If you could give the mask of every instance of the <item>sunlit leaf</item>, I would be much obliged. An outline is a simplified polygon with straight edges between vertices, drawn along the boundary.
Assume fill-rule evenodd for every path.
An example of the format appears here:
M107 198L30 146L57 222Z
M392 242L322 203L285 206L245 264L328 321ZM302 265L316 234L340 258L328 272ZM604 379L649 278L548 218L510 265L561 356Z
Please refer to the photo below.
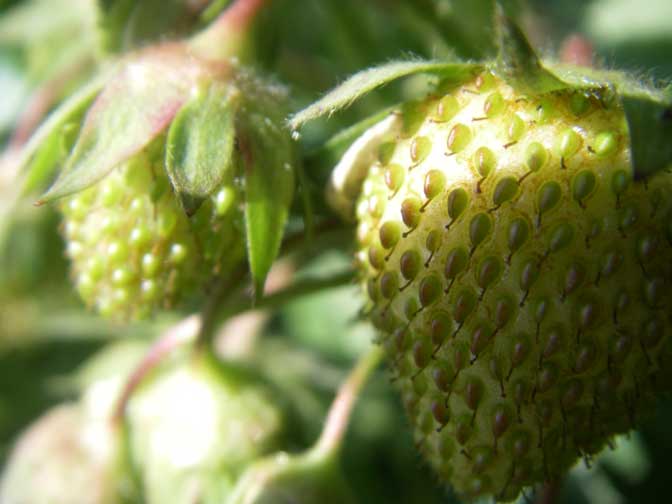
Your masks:
M58 179L40 201L47 202L82 190L103 178L114 168L141 150L168 126L177 112L189 97L192 88L203 73L203 69L175 46L161 46L145 52L125 64L115 77L111 78L88 112L75 147Z
M245 215L248 259L255 288L255 298L261 297L267 274L278 253L294 192L294 172L291 139L277 127L266 123L261 113L248 116L245 126L240 130L239 143L244 173L245 187Z
M21 166L25 166L27 170L23 184L23 192L28 193L42 187L53 175L62 159L61 152L63 130L70 123L79 121L87 108L100 90L104 83L102 75L85 86L67 100L50 115L34 134L22 150L20 162Z

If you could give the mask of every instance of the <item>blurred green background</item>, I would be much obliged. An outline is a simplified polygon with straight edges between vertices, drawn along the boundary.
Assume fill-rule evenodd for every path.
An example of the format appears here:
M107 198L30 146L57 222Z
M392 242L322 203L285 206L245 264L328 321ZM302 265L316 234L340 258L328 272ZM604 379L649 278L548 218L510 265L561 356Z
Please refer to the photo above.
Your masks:
M228 2L220 0L145 0L119 14L104 18L102 36L93 0L0 0L0 143L7 151L0 161L0 465L4 462L19 431L48 407L78 394L77 368L113 338L150 339L181 314L123 328L99 320L82 308L70 289L55 212L48 208L35 209L29 200L13 204L16 194L11 157L36 122L26 111L35 109L39 118L94 73L105 57L163 38L188 34L207 24ZM259 64L292 88L295 110L307 104L348 75L367 66L403 56L480 58L489 54L491 2L479 0L276 0L260 21L258 43ZM315 438L336 386L374 335L369 327L358 321L359 295L357 287L343 287L294 301L272 315L256 358L295 395L306 398L307 438ZM522 0L507 3L545 56L554 58L567 37L578 32L594 45L597 65L624 68L645 79L672 77L672 0ZM372 381L357 409L345 449L344 469L362 503L454 502L448 490L440 488L416 454L398 401L383 371ZM662 401L655 416L647 420L640 431L618 441L616 449L601 456L590 470L580 463L562 486L560 502L614 504L662 501L667 493L668 459L672 451L672 401ZM413 93L417 83L413 79L384 88L329 121L318 121L303 132L303 147L308 154L342 128ZM347 250L316 259L302 273L319 273L349 266ZM310 175L316 188L324 178L326 166L317 166ZM163 16L152 15L160 8Z

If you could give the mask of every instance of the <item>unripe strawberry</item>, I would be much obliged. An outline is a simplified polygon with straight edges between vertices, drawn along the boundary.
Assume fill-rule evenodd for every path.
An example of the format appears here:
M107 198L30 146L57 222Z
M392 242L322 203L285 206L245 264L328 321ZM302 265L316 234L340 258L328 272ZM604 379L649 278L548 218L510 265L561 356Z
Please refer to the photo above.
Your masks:
M186 215L171 187L163 166L161 154L144 153L115 169L99 183L62 201L59 206L64 216L62 227L67 246L66 253L71 261L72 276L77 289L85 303L104 315L124 319L145 317L158 308L169 308L187 293L192 292L205 284L208 278L216 274L225 274L244 257L243 226L242 214L239 204L241 194L240 185L233 176L227 177L216 192L205 201L191 218Z
M293 193L294 146L284 123L285 89L230 60L213 59L187 44L166 44L145 49L128 57L99 93L96 84L64 105L54 121L47 121L34 142L51 157L35 155L28 185L37 186L57 163L53 145L65 144L65 162L60 174L39 203L57 200L64 217L63 232L77 290L86 303L104 315L124 320L145 317L161 307L169 307L206 285L209 277L225 277L243 263L247 245L248 261L258 291L279 247Z
M612 435L633 428L668 381L662 372L670 365L670 323L672 176L663 171L646 178L637 178L631 160L630 137L621 103L610 94L592 94L570 88L541 96L524 94L487 72L406 108L402 114L390 117L365 135L378 150L377 159L370 164L356 207L359 249L357 259L369 301L370 316L378 328L420 448L441 477L468 499L490 494L503 501L515 498L523 487L558 477L580 457L597 453Z
M150 376L134 393L126 409L125 419L128 459L135 471L143 501L149 504L166 502L190 504L194 502L213 503L225 502L238 478L248 465L258 458L277 450L285 439L287 425L284 404L271 387L251 371L218 362L211 357L195 356L191 360L170 363Z
M62 404L51 409L27 428L18 439L4 469L0 483L0 501L4 504L116 504L127 501L130 489L128 471L121 456L122 439L112 420L113 412L127 376L144 354L145 345L137 342L123 342L104 349L85 365L78 374L77 380L82 386L82 398L77 402Z
M75 404L67 404L53 408L29 427L19 439L8 461L0 482L0 501L4 504L40 504L48 502L55 504L112 504L117 502L113 468L108 451L108 437L92 430L82 408Z

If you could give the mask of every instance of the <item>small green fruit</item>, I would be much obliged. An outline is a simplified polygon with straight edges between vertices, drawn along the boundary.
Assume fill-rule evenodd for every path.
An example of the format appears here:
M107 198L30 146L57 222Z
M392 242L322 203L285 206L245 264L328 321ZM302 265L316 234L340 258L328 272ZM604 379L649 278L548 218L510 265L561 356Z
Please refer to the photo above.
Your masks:
M155 45L123 57L109 79L92 82L54 112L58 120L47 121L23 154L27 167L26 190L35 190L61 169L50 188L43 194L38 204L56 201L64 216L63 231L76 289L87 304L104 315L123 320L146 317L160 308L172 308L179 300L190 297L215 276L227 277L244 264L245 252L256 287L260 288L278 251L292 202L294 186L295 146L284 123L287 100L286 89L239 65L237 61L213 59L195 40ZM50 152L48 161L36 154L58 140L64 147L58 152Z
M79 401L54 407L34 423L20 436L4 470L0 484L0 501L4 504L117 504L127 501L132 491L131 478L122 455L121 438L113 417L117 402L128 376L148 349L144 343L126 341L108 346L87 362L77 373L77 382L81 387L82 395Z
M179 504L224 502L239 476L252 461L277 449L284 438L285 430L284 414L276 394L265 384L250 374L207 358L199 357L161 371L135 392L126 409L126 422L129 458L136 471L144 500L147 504L168 502Z
M67 404L53 408L29 427L19 439L9 459L0 483L0 501L4 504L112 504L117 503L113 458L115 449L112 437L104 424L90 421L82 407L76 404Z
M420 108L428 112L415 131L404 130L402 118L389 119L370 136L385 147L385 154L370 165L356 208L359 246L357 259L369 301L370 316L379 329L419 445L439 475L467 499L491 494L502 501L515 498L523 487L559 476L579 458L598 452L612 435L634 428L666 382L662 373L670 364L672 257L670 222L672 215L672 176L662 171L644 180L636 179L630 157L629 136L623 111L614 99L608 103L589 95L580 114L573 112L577 91L556 92L541 99L521 94L489 73L454 89L445 96L430 96ZM480 84L485 76L492 84L486 91Z
M115 169L99 183L61 201L60 208L64 217L63 230L67 244L66 252L71 262L72 276L78 291L85 303L105 315L124 320L145 317L159 308L169 308L205 284L208 278L217 273L224 274L240 262L244 255L242 232L242 213L235 203L241 196L233 176L226 179L220 189L202 203L193 217L187 217L171 187L161 157L147 152ZM222 199L229 201L223 210Z

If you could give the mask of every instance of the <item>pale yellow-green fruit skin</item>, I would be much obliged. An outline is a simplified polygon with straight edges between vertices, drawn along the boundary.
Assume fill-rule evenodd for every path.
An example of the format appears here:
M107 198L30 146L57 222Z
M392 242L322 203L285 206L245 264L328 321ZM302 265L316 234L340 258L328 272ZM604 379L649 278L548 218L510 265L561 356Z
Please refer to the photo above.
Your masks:
M19 436L5 465L0 480L0 503L5 504L115 504L132 502L132 477L123 454L123 442L118 424L114 419L115 410L128 376L142 358L148 346L140 341L121 341L106 347L83 365L76 373L76 383L81 386L82 394L78 401L63 404L53 407L36 420Z
M229 367L204 356L198 356L168 367L150 378L135 392L128 405L125 418L128 459L135 469L144 501L148 504L190 504L194 502L225 502L238 478L248 465L258 458L277 450L285 440L286 429L284 405L268 385L247 371Z
M672 258L670 242L672 178L665 170L645 180L635 180L631 162L627 124L618 100L563 91L540 98L524 96L488 73L443 92L439 92L397 114L360 152L370 156L355 207L359 248L355 256L368 297L367 310L378 329L420 448L441 478L467 499L490 495L499 500L513 500L524 487L560 476L578 459L598 452L613 434L630 430L646 412L660 390L668 388ZM332 186L345 186L343 172Z
M187 216L171 187L161 159L148 153L142 153L131 161L115 169L101 181L87 189L63 200L60 205L64 218L62 229L66 243L66 254L71 261L71 270L76 289L86 304L105 316L120 320L146 318L160 309L169 309L205 288L208 280L215 275L226 275L241 262L244 252L240 191L234 178L229 177L211 197L206 199L193 216Z
M117 502L113 476L114 465L111 460L109 437L97 431L96 427L87 420L81 407L74 403L55 407L31 425L19 439L8 461L0 483L0 501L4 504L113 504Z

